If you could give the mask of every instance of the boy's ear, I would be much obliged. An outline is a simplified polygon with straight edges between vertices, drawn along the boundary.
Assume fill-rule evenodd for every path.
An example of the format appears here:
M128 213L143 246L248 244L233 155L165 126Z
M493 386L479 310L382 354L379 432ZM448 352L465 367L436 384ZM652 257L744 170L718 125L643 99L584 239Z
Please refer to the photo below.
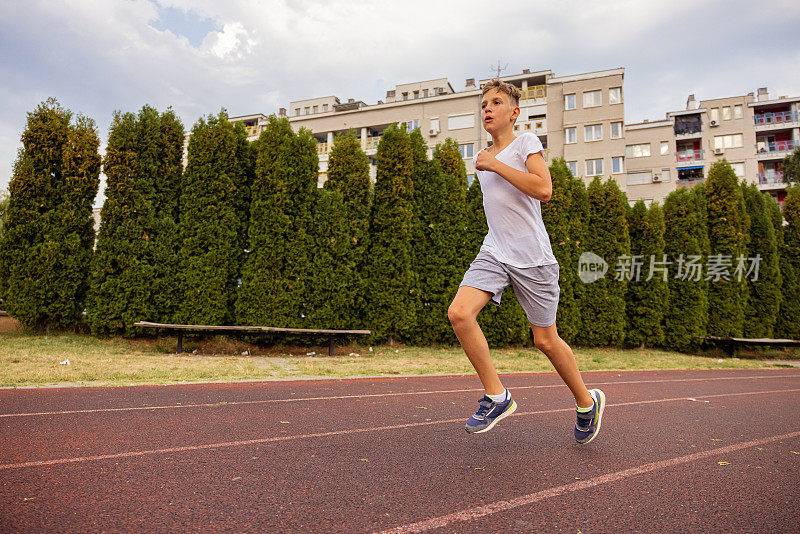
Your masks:
M520 108L517 105L512 112L512 116L511 117L513 121L517 121L516 120L521 112Z

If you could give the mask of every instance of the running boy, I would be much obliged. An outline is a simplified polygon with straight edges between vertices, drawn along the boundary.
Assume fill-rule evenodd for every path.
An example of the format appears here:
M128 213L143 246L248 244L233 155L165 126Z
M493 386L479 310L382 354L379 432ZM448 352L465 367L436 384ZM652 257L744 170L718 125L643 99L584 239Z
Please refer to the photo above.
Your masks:
M605 394L599 389L587 390L578 369L572 350L558 335L555 323L559 294L559 265L552 252L549 238L542 220L540 202L548 202L552 193L551 177L542 155L543 146L535 134L527 132L517 137L513 135L513 126L520 113L518 87L494 78L483 87L481 105L482 126L492 136L493 144L476 155L474 161L477 176L480 181L488 227L488 233L477 256L470 266L448 311L449 319L462 346L485 388L485 396L479 401L479 409L466 423L467 433L487 432L499 421L516 410L516 403L501 382L492 362L487 342L477 322L477 315L489 301L499 306L503 291L510 283L532 327L535 346L545 353L574 396L577 410L577 422L574 433L577 443L589 443L598 433L605 405Z

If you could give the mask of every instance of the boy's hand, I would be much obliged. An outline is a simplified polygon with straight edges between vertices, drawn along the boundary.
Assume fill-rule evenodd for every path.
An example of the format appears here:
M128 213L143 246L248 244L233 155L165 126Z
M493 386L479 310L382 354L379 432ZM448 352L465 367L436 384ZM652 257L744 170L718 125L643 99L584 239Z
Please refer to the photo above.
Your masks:
M496 158L490 154L484 149L478 153L475 163L475 169L483 171L493 171L494 166L497 162Z

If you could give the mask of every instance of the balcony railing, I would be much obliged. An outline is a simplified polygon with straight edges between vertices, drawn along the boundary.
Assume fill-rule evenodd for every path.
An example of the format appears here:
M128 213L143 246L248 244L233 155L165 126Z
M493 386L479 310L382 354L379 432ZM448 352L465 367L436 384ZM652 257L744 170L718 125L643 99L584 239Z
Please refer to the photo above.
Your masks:
M784 140L782 141L772 141L774 142L758 141L756 144L756 150L758 154L770 153L777 152L777 153L784 152L788 152L794 150L799 144L793 140Z
M318 155L319 154L327 154L328 152L329 144L326 142L319 142L317 146Z
M695 124L676 124L674 130L675 136L687 135L691 135L701 133L702 129L700 123Z
M680 179L676 181L677 189L685 188L690 189L696 184L704 182L705 178L699 178L697 179Z
M784 183L784 175L783 171L765 171L767 172L756 173L760 184L779 184Z
M536 86L531 86L526 89L522 90L520 100L531 99L533 100L538 99L546 99L546 85L538 85Z
M363 150L367 151L368 150L377 150L377 148L381 138L381 136L375 136L373 137L369 137L365 139L363 146Z
M755 125L776 125L797 122L798 120L798 112L788 111L772 112L755 114L754 119Z
M678 162L682 162L699 161L703 159L703 152L702 148L697 150L685 150L676 152L676 159Z
M248 137L251 137L259 135L259 126L247 126L245 127L247 134Z

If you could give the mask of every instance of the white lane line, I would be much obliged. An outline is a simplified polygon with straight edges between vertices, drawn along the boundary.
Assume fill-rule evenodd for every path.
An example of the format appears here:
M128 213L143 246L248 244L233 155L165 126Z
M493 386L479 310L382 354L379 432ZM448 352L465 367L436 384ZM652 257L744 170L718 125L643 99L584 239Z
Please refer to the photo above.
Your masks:
M54 411L44 412L0 414L0 418L41 416L112 412L192 408L232 406L241 405L274 403L320 401L342 399L355 399L412 395L443 394L467 392L481 392L483 388L465 388L467 389L434 390L350 395L271 399L209 403L125 407ZM637 380L587 383L587 386L604 386L622 384L632 384L729 380L791 378L800 378L800 374L773 375L763 375L674 379L652 380ZM558 388L566 387L563 384L550 384L546 385L538 385L511 387L511 390L529 389Z
M404 525L382 531L380 534L397 534L416 533L438 528L443 528L453 523L473 520L492 514L532 504L546 499L639 475L667 468L701 459L724 454L772 442L800 436L800 431L788 433L735 444L660 461L645 464L635 467L602 475L589 479L551 488L508 500L495 502L418 522Z
M11 464L0 464L0 470L15 469L30 467L36 467L119 458L124 458L165 453L232 447L334 436L410 428L440 424L463 422L464 418L444 420L429 421L374 427L284 436L277 436L257 439L184 446L138 451L131 451L101 455L33 461ZM693 397L696 399L779 393L799 392L800 388L746 392L740 392L699 396ZM617 407L679 401L687 401L688 397L669 398L635 401L611 404L606 407ZM524 412L517 412L508 417L515 417L563 412L574 412L574 407Z

